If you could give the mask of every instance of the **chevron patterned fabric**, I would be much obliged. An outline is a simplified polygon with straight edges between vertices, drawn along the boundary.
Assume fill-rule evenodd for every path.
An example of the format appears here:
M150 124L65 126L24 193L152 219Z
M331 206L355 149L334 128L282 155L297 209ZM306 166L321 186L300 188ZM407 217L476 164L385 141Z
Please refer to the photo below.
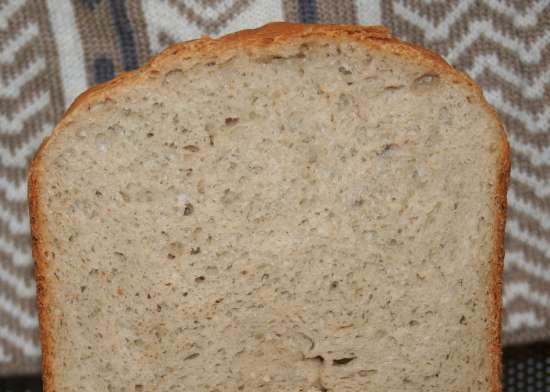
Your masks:
M37 316L26 197L26 172L35 150L77 95L90 86L110 79L118 73L136 68L169 44L207 34L215 36L277 20L298 21L308 23L339 23L384 24L398 37L415 42L439 52L451 63L477 80L491 104L498 110L507 129L512 149L512 167L506 239L503 333L505 345L550 339L550 0L181 0L0 0L0 375L39 373L40 355Z

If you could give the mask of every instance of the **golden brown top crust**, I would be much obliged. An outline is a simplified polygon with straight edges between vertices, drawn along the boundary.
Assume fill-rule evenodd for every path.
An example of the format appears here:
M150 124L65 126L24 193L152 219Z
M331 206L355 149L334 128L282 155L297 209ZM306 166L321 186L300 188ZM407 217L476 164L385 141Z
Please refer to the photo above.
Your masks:
M500 342L501 284L504 225L506 209L506 192L509 173L509 147L504 130L494 110L484 99L480 88L466 75L455 70L440 56L419 46L401 41L391 36L388 29L382 26L330 25L318 25L275 22L256 29L244 30L215 39L206 36L199 39L173 45L154 58L140 69L122 74L110 81L94 87L81 94L72 104L56 127L52 135L44 140L33 160L29 174L29 199L33 246L33 255L36 262L36 273L38 284L38 298L43 358L43 379L45 392L53 392L55 384L52 359L54 355L51 330L50 287L46 280L46 272L47 266L42 253L45 245L43 235L43 218L39 200L41 159L49 143L67 127L77 109L89 107L94 103L110 99L110 96L123 87L140 82L150 77L179 65L185 60L207 58L219 58L241 52L260 52L309 39L330 40L351 40L363 43L373 50L377 50L407 58L413 62L420 64L454 83L469 89L477 100L494 117L495 125L501 132L501 143L497 181L497 192L495 198L493 280L491 300L494 319L491 330L490 354L493 369L492 392L500 392Z
M314 33L321 32L328 35L335 32L338 36L343 33L352 34L357 33L365 35L391 38L389 30L384 26L369 26L347 25L340 25L300 24L284 22L275 22L256 29L248 29L226 35L223 39L227 42L245 40L249 38L258 38L275 39L284 35L292 36L293 35L306 35L309 33Z

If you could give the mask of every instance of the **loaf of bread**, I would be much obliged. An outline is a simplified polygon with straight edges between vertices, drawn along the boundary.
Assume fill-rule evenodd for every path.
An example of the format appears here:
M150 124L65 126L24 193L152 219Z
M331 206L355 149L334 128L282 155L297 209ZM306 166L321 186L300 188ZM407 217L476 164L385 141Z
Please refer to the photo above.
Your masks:
M500 390L500 315L505 197L509 165L508 147L502 127L477 86L434 53L391 37L383 27L275 24L214 39L206 38L172 46L142 68L86 92L78 98L34 158L29 179L30 210L38 284L45 392L101 391L111 392L182 391L205 392L373 392L398 391L495 392Z

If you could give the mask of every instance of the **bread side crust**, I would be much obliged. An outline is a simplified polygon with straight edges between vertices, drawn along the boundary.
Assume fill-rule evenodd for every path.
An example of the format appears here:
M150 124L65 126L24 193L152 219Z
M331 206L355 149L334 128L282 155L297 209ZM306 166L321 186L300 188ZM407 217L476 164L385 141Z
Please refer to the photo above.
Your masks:
M492 320L490 334L492 338L489 355L492 362L492 392L502 392L501 380L502 370L502 353L501 332L502 310L502 293L503 263L505 251L504 246L505 227L507 210L507 193L511 167L510 153L510 149L505 130L494 108L487 103L483 97L484 106L491 111L492 115L500 130L501 139L500 154L498 163L496 185L496 193L494 196L495 214L494 212L493 255L491 269L491 298Z
M47 263L44 257L44 252L47 244L44 244L41 228L43 227L43 219L42 212L39 205L40 186L39 182L40 178L39 171L40 160L44 153L45 147L49 138L47 136L40 146L32 161L29 173L28 186L29 213L30 219L32 247L32 255L35 262L35 276L37 284L37 302L39 317L39 329L42 355L42 370L43 390L46 392L51 392L55 391L54 383L53 360L53 345L52 322L53 316L50 310L50 293L51 283L49 286L46 276Z
M53 366L55 351L52 331L53 317L51 305L51 293L56 285L47 278L47 261L44 255L48 245L44 230L44 218L40 203L40 177L47 174L42 169L42 161L48 147L72 121L77 110L87 110L94 104L107 101L125 86L142 82L158 76L163 71L181 67L183 61L229 58L241 52L269 53L274 49L305 40L357 41L372 49L405 57L430 69L453 83L468 88L478 102L491 116L500 134L499 157L497 163L496 193L494 197L493 238L493 253L491 263L491 274L489 306L492 316L489 330L488 355L492 368L491 392L501 392L501 300L504 247L504 230L506 215L506 197L510 168L510 151L505 131L495 111L486 101L479 86L465 74L454 69L440 56L417 45L401 41L391 36L388 29L382 26L328 25L313 25L275 22L256 29L244 30L215 39L208 37L176 44L168 48L139 69L121 74L112 80L94 87L81 94L71 105L50 136L45 139L35 155L30 167L28 192L32 239L32 252L36 265L37 293L42 351L43 386L45 392L54 392L56 375Z

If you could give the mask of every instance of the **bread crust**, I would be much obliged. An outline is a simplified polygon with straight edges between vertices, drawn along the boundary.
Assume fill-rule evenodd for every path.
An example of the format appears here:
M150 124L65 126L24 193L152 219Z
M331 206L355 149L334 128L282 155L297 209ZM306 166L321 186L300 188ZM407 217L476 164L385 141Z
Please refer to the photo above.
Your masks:
M243 52L268 52L275 48L306 40L351 40L365 44L372 50L377 50L407 58L425 66L439 75L470 90L474 98L493 118L495 127L500 130L499 158L497 164L496 192L494 196L493 239L493 256L491 262L491 291L489 300L492 317L489 333L488 352L492 371L491 392L501 392L501 298L504 249L503 243L506 214L506 197L510 168L510 154L506 133L495 111L486 101L479 86L465 74L454 69L440 56L417 45L401 41L391 36L388 29L382 26L330 25L318 25L275 22L256 29L244 30L215 39L206 36L199 39L176 44L168 48L139 69L121 74L112 80L89 89L76 98L53 131L52 135L44 140L34 157L30 167L28 192L32 239L32 252L36 265L37 294L42 352L43 383L45 392L55 392L55 372L52 365L55 353L52 331L53 317L51 302L51 293L54 288L53 282L48 282L47 261L45 257L44 218L40 203L40 183L42 172L42 160L49 144L59 136L71 121L76 111L89 109L93 104L109 100L114 93L122 87L145 80L175 66L180 66L184 60L217 59Z

